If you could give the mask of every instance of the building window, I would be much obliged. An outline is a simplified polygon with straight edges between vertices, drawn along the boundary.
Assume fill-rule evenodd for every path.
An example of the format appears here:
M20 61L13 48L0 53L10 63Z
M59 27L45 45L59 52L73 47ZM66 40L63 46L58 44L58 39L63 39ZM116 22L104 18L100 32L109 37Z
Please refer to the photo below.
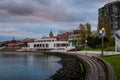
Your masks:
M57 44L57 47L60 47L60 44Z
M46 47L49 47L48 43L47 45L46 43Z
M67 44L62 44L61 47L65 47L66 45Z
M36 47L36 44L34 44L34 47Z
M40 48L42 46L40 43Z
M37 44L37 47L39 47L39 44Z
M54 44L54 47L56 47L56 44Z
M54 42L54 40L51 41Z

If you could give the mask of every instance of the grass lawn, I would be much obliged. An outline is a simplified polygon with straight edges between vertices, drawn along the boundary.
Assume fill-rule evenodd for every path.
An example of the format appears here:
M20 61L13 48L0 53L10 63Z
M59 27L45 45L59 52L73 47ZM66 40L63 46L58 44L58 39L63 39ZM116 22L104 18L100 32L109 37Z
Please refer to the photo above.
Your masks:
M117 78L117 80L120 80L120 55L116 55L118 56L107 56L102 58L107 61L107 62L111 64L115 72L115 74Z

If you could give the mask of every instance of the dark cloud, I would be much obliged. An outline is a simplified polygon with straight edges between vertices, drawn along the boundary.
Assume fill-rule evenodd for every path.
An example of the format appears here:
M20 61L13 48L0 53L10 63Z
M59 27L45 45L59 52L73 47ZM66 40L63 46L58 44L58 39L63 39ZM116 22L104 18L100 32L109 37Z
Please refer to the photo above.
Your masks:
M46 20L58 22L79 22L83 21L81 22L86 22L93 19L96 21L97 20L97 16L98 8L106 2L108 2L108 0L88 0L87 1L81 0L0 0L0 16L5 15L12 16L16 19L13 19L17 21L24 21L26 20L28 21L32 21L36 22L36 20L41 20L39 21L43 20L41 19ZM28 18L32 16L34 16L34 19L28 20L29 19L31 18ZM15 16L21 16L21 18L14 17ZM28 15L30 16L23 18L24 16ZM2 21L3 18L0 20ZM109 0L109 1L113 1L111 0ZM3 20L4 22L5 20L5 19ZM18 19L19 19L19 20L16 20ZM8 21L7 19L6 21Z
M15 1L13 0L9 1L7 0L3 0L5 1L0 1L0 8L1 10L5 10L7 12L11 14L9 15L29 15L34 13L34 5L31 5L31 2L29 3L26 2L28 1L24 2L26 1L20 2Z
M17 6L19 5L16 5L12 6L8 8L7 7L8 12L14 15L29 15L34 13L34 10L30 7L25 5L21 5Z
M42 5L48 5L46 6L51 5L52 5L55 0L32 0L37 2L35 3L38 3Z
M3 14L6 13L8 14L6 15L12 16L16 15L21 16L29 15L30 16L36 16L36 18L40 18L52 21L63 22L70 22L74 21L72 22L79 21L84 21L88 20L85 18L88 17L86 18L96 17L97 20L97 17L95 16L94 15L96 15L97 10L100 6L102 4L105 2L109 1L107 0L86 0L88 1L82 0L0 0L0 11L2 10L3 11L4 9L4 12L5 13L1 12L0 13L1 15L5 15ZM93 14L93 16L89 16L91 17L87 16L90 15Z

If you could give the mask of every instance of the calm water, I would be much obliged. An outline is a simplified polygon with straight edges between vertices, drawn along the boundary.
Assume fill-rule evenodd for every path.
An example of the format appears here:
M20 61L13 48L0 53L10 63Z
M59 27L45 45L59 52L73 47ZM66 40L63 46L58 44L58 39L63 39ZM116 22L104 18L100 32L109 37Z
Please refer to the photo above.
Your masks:
M52 75L63 66L59 64L56 62L60 60L60 58L55 56L39 55L26 55L28 54L24 55L19 55L21 54L17 55L19 54L15 55L17 54L13 55L14 54L10 55L12 54L0 54L0 80L43 80L50 79L48 78Z

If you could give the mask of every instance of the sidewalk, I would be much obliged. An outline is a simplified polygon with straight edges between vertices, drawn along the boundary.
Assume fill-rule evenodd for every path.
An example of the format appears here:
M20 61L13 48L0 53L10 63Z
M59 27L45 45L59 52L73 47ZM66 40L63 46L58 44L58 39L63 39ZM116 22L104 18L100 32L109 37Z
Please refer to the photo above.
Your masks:
M101 55L101 51L68 51L70 52L66 52L69 53L81 54L85 55L90 56L100 56ZM104 51L103 54L105 56L112 55L116 55L120 54L120 52L110 51Z

